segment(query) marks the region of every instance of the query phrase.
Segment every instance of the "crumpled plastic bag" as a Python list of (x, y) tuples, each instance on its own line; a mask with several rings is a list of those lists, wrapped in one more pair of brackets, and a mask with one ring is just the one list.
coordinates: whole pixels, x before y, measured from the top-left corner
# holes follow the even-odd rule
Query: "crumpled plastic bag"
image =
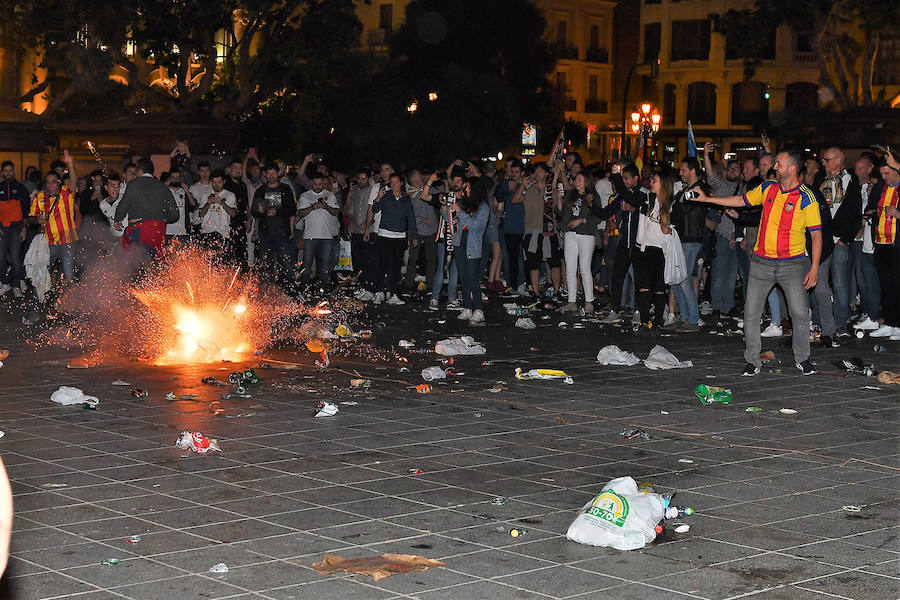
[(617, 345), (607, 345), (598, 352), (597, 360), (602, 365), (609, 365), (632, 366), (637, 364), (641, 361), (637, 356), (632, 353), (621, 350)]
[(445, 566), (443, 562), (416, 555), (394, 554), (384, 554), (380, 556), (351, 559), (345, 559), (338, 556), (326, 554), (325, 559), (312, 565), (318, 574), (328, 575), (343, 571), (372, 576), (375, 581), (397, 574), (412, 571), (423, 571), (433, 567)]
[(646, 367), (652, 370), (661, 370), (679, 368), (688, 368), (693, 367), (692, 361), (680, 361), (670, 352), (660, 345), (656, 345), (650, 352), (648, 358), (643, 361)]
[(642, 548), (656, 538), (655, 526), (663, 519), (665, 510), (665, 500), (660, 494), (639, 492), (635, 480), (627, 476), (610, 480), (598, 495), (584, 505), (569, 527), (566, 536), (569, 540), (588, 545), (609, 547), (619, 550), (630, 550)]
[(333, 416), (339, 412), (339, 409), (337, 405), (325, 401), (321, 401), (317, 407), (315, 417), (328, 417)]
[(877, 376), (877, 380), (882, 383), (887, 384), (900, 384), (900, 372), (893, 372), (885, 370), (880, 372)]
[(525, 329), (535, 329), (536, 325), (531, 318), (518, 318), (515, 323), (515, 327)]
[(49, 270), (49, 262), (50, 260), (48, 240), (44, 234), (39, 234), (34, 237), (24, 258), (24, 263), (26, 278), (30, 280), (36, 291), (39, 301), (42, 303), (46, 294), (50, 289), (51, 285)]
[(433, 366), (432, 367), (428, 367), (422, 370), (421, 374), (422, 378), (426, 381), (431, 381), (439, 379), (446, 379), (447, 374), (441, 367)]
[(480, 355), (486, 353), (486, 349), (477, 342), (470, 336), (463, 336), (458, 338), (454, 338), (438, 341), (435, 346), (435, 353), (445, 356), (468, 355)]
[(191, 450), (195, 453), (200, 454), (204, 454), (210, 451), (221, 451), (216, 439), (210, 439), (200, 432), (182, 431), (176, 441), (175, 447), (184, 450)]
[(522, 369), (517, 367), (515, 370), (515, 375), (518, 380), (526, 380), (539, 379), (543, 380), (556, 379), (563, 379), (565, 384), (574, 384), (572, 377), (568, 376), (564, 371), (551, 369), (533, 369), (523, 373)]
[(81, 389), (67, 386), (62, 386), (51, 394), (50, 400), (64, 406), (79, 405), (86, 404), (92, 408), (94, 408), (100, 403), (97, 397), (85, 395)]

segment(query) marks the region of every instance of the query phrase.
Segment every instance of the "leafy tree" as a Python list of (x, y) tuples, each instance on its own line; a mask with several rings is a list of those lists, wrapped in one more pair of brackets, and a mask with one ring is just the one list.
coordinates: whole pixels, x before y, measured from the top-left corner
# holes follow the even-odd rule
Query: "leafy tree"
[(882, 35), (895, 27), (900, 17), (900, 4), (895, 0), (755, 0), (752, 8), (745, 10), (730, 10), (724, 14), (710, 14), (716, 30), (727, 34), (732, 31), (732, 38), (738, 42), (738, 53), (752, 64), (760, 58), (752, 42), (764, 37), (780, 24), (787, 24), (797, 31), (812, 31), (812, 37), (820, 71), (820, 84), (834, 91), (834, 101), (839, 109), (886, 104), (885, 89), (877, 90), (873, 82), (874, 65), (880, 48)]

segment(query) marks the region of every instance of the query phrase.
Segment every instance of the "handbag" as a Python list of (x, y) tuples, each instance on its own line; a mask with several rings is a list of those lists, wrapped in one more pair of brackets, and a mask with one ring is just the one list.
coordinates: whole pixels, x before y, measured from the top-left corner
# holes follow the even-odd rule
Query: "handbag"
[(683, 251), (679, 235), (673, 227), (669, 235), (664, 236), (663, 252), (665, 257), (664, 276), (664, 280), (667, 285), (677, 285), (682, 283), (687, 277), (686, 260)]

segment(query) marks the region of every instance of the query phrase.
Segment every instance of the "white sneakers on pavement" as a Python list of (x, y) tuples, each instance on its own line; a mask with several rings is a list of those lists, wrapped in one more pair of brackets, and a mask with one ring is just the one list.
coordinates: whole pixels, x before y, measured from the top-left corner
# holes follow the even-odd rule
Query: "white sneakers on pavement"
[(405, 305), (405, 301), (404, 301), (396, 294), (392, 294), (387, 300), (387, 304), (396, 305)]
[(382, 292), (376, 292), (374, 296), (374, 303), (376, 304), (380, 304), (384, 302), (385, 300), (385, 294)]
[(473, 324), (484, 323), (485, 320), (483, 312), (481, 309), (477, 309), (471, 312), (471, 316), (468, 323)]
[(458, 320), (468, 320), (472, 318), (472, 313), (471, 309), (463, 308), (457, 317)]
[(870, 331), (869, 336), (873, 338), (889, 338), (895, 334), (895, 330), (900, 329), (887, 325), (881, 325), (877, 330)]
[(857, 330), (868, 331), (873, 331), (879, 329), (880, 326), (878, 322), (873, 320), (868, 316), (866, 316), (865, 319), (855, 324), (853, 328)]
[(762, 331), (760, 335), (765, 338), (777, 337), (781, 337), (783, 334), (783, 330), (781, 326), (771, 323), (766, 329)]

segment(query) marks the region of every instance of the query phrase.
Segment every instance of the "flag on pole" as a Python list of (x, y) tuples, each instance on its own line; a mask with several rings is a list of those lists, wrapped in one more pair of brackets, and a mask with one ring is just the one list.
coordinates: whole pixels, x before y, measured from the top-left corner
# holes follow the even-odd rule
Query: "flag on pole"
[(688, 121), (687, 126), (688, 141), (687, 154), (690, 157), (697, 157), (697, 152), (696, 143), (691, 123), (692, 122)]
[(644, 133), (642, 129), (639, 135), (636, 148), (641, 149), (636, 153), (635, 164), (639, 173), (642, 172), (643, 166), (643, 150), (645, 141), (644, 138)]

